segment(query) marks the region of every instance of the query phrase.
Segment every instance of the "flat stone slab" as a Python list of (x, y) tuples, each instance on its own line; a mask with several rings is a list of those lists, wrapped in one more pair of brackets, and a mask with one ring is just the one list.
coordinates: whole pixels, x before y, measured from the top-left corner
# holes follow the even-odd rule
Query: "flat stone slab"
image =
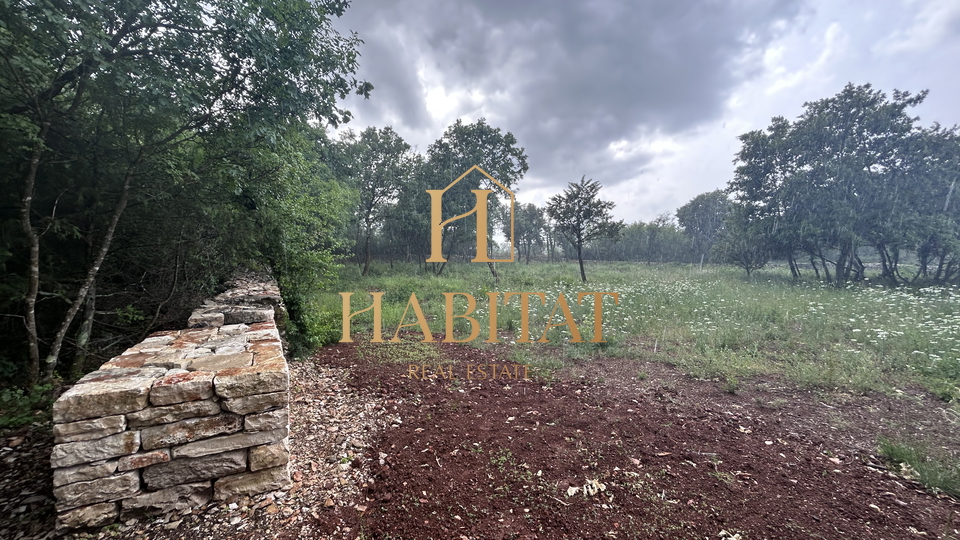
[(217, 372), (221, 370), (232, 368), (240, 368), (253, 365), (253, 354), (248, 352), (241, 352), (232, 354), (215, 354), (199, 357), (192, 360), (187, 368), (192, 371), (200, 371)]
[(222, 326), (219, 330), (218, 335), (223, 336), (231, 336), (244, 334), (249, 328), (249, 326), (245, 324), (239, 323), (241, 324), (234, 324)]
[(214, 499), (219, 500), (224, 500), (236, 495), (251, 495), (288, 488), (292, 484), (289, 477), (289, 472), (286, 465), (256, 472), (244, 473), (219, 479), (214, 484)]
[(158, 353), (145, 360), (144, 366), (151, 367), (160, 367), (166, 369), (172, 369), (183, 368), (190, 363), (185, 357), (186, 350), (181, 349), (175, 349)]
[(140, 431), (128, 431), (96, 440), (59, 444), (54, 447), (51, 453), (51, 466), (56, 468), (94, 462), (136, 453), (140, 446)]
[(114, 502), (106, 502), (78, 508), (60, 514), (57, 519), (56, 530), (58, 534), (74, 528), (89, 527), (93, 528), (100, 527), (107, 525), (114, 521), (119, 514), (118, 504)]
[(248, 308), (244, 309), (235, 307), (228, 311), (222, 312), (224, 324), (235, 324), (242, 323), (247, 324), (272, 321), (274, 320), (274, 312), (273, 308), (264, 309), (252, 308)]
[(54, 440), (56, 444), (91, 440), (100, 438), (124, 431), (126, 427), (126, 419), (124, 415), (114, 415), (105, 417), (78, 421), (69, 423), (55, 424), (53, 428)]
[(150, 389), (154, 381), (154, 377), (138, 376), (105, 376), (106, 380), (94, 380), (82, 381), (67, 390), (53, 405), (53, 419), (55, 423), (64, 423), (137, 411), (146, 407)]
[(287, 406), (289, 399), (288, 391), (284, 391), (266, 394), (257, 394), (224, 400), (220, 402), (223, 409), (234, 413), (243, 415), (265, 411), (278, 407)]
[(289, 373), (285, 362), (268, 365), (257, 365), (246, 367), (224, 369), (218, 372), (214, 379), (215, 392), (221, 397), (230, 398), (283, 391), (288, 390), (289, 380)]
[(118, 465), (118, 460), (113, 460), (97, 463), (87, 463), (70, 467), (60, 468), (53, 469), (53, 486), (57, 487), (77, 482), (86, 481), (109, 476), (116, 472)]
[(192, 328), (207, 327), (219, 327), (224, 325), (225, 318), (223, 313), (199, 313), (195, 312), (188, 318), (188, 327)]
[(144, 428), (140, 431), (143, 450), (150, 450), (169, 447), (219, 435), (233, 433), (243, 428), (243, 417), (230, 413), (224, 413), (219, 415), (200, 418), (185, 419), (174, 423)]
[(152, 451), (125, 456), (120, 458), (117, 469), (122, 472), (142, 468), (153, 465), (170, 461), (170, 452), (166, 449)]
[(167, 463), (151, 466), (144, 469), (142, 475), (147, 488), (152, 490), (161, 489), (180, 484), (212, 479), (242, 472), (247, 468), (247, 450), (240, 450), (194, 458), (175, 459)]
[(171, 511), (177, 511), (200, 507), (212, 499), (213, 491), (211, 481), (183, 484), (129, 498), (122, 501), (122, 508), (125, 515), (135, 512), (164, 513)]
[(57, 507), (58, 511), (101, 502), (121, 499), (135, 495), (140, 490), (140, 478), (138, 472), (132, 471), (126, 473), (89, 481), (73, 483), (65, 486), (54, 488), (53, 493), (57, 500)]
[(287, 437), (289, 431), (285, 428), (269, 431), (265, 431), (254, 433), (238, 433), (210, 438), (173, 448), (172, 455), (174, 459), (189, 457), (198, 457), (226, 452), (234, 450), (278, 442)]
[(212, 400), (186, 402), (168, 406), (156, 407), (151, 407), (126, 415), (128, 426), (132, 429), (176, 422), (183, 419), (218, 415), (221, 411), (220, 406)]
[(289, 449), (287, 441), (285, 439), (283, 442), (249, 448), (249, 468), (251, 472), (277, 467), (287, 464), (289, 460)]
[(196, 401), (208, 399), (214, 395), (213, 384), (214, 373), (210, 371), (193, 371), (191, 372), (179, 373), (159, 378), (154, 383), (149, 396), (150, 403), (156, 406), (162, 406), (191, 401)]
[(267, 431), (284, 428), (288, 428), (289, 422), (288, 409), (284, 408), (262, 413), (249, 415), (244, 418), (244, 431), (249, 432)]

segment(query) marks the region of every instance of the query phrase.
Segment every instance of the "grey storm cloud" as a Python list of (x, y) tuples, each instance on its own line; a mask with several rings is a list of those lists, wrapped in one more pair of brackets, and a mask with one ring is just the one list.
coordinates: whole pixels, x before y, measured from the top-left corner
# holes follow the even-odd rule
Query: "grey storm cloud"
[(357, 32), (365, 42), (361, 47), (360, 75), (376, 86), (369, 102), (352, 101), (347, 104), (364, 119), (388, 119), (399, 132), (431, 129), (433, 120), (427, 109), (418, 70), (429, 70), (446, 89), (480, 93), (484, 114), (492, 124), (514, 133), (530, 157), (531, 175), (545, 185), (562, 186), (584, 174), (610, 186), (638, 174), (649, 157), (641, 154), (614, 162), (603, 157), (611, 142), (637, 138), (648, 132), (678, 133), (718, 117), (731, 90), (757, 69), (749, 60), (751, 51), (761, 50), (800, 10), (794, 1), (702, 1), (647, 2), (603, 0), (590, 2), (558, 1), (511, 1), (385, 0), (354, 2), (337, 27)]

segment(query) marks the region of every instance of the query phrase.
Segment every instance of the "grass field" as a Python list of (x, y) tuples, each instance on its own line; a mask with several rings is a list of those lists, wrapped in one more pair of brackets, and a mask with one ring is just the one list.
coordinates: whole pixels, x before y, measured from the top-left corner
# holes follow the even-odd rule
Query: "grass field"
[[(560, 293), (566, 297), (584, 342), (573, 343), (567, 326), (550, 329), (547, 343), (516, 343), (521, 331), (520, 301), (516, 297), (504, 306), (501, 293), (497, 313), (498, 338), (505, 343), (514, 342), (514, 359), (537, 367), (541, 375), (599, 353), (614, 357), (665, 361), (698, 378), (721, 380), (734, 392), (740, 382), (757, 375), (778, 375), (805, 387), (890, 392), (905, 384), (922, 384), (947, 402), (960, 396), (960, 289), (939, 287), (893, 289), (869, 283), (840, 289), (812, 281), (794, 282), (784, 270), (757, 271), (751, 279), (732, 267), (708, 266), (701, 271), (695, 266), (592, 262), (587, 265), (589, 283), (580, 283), (574, 263), (500, 264), (498, 286), (485, 264), (451, 263), (440, 278), (413, 265), (375, 266), (371, 275), (361, 279), (355, 266), (345, 266), (322, 300), (328, 320), (341, 321), (342, 306), (339, 292), (353, 292), (352, 311), (370, 306), (372, 291), (384, 291), (382, 313), (383, 339), (393, 337), (411, 295), (415, 293), (433, 333), (445, 333), (444, 291), (471, 293), (477, 300), (477, 310), (471, 314), (480, 324), (480, 336), (469, 344), (484, 348), (488, 330), (488, 292), (545, 292), (546, 306), (536, 297), (530, 297), (530, 340), (539, 340)], [(576, 305), (577, 292), (619, 292), (618, 306), (607, 296), (603, 309), (603, 343), (593, 343), (593, 297), (585, 298), (582, 306)], [(372, 310), (352, 318), (353, 333), (369, 332), (372, 327)], [(454, 319), (455, 338), (467, 338), (471, 329), (467, 319)], [(466, 311), (466, 297), (456, 296), (456, 315)], [(403, 323), (416, 323), (411, 308)], [(564, 320), (558, 308), (552, 323)], [(415, 324), (406, 331), (420, 331)]]

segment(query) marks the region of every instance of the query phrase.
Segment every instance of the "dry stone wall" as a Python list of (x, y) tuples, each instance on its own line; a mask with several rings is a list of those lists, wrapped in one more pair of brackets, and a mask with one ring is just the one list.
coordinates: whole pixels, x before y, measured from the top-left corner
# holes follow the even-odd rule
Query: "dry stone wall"
[(233, 288), (209, 301), (193, 313), (185, 330), (157, 332), (82, 378), (53, 404), (55, 446), (51, 456), (59, 530), (103, 526), (122, 516), (198, 507), (210, 501), (283, 489), (290, 485), (288, 465), (288, 401), (289, 373), (274, 315), (281, 302), (276, 285), (253, 279), (237, 279)]

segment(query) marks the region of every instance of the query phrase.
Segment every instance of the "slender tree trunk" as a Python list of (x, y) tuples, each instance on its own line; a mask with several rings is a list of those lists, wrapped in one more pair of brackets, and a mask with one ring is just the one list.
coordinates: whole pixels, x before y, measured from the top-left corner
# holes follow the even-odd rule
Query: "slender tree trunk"
[(40, 371), (39, 336), (36, 321), (36, 303), (39, 292), (40, 274), (40, 253), (39, 236), (32, 226), (31, 213), (37, 175), (45, 141), (49, 126), (49, 122), (43, 122), (31, 156), (30, 166), (24, 183), (20, 207), (21, 224), (29, 245), (29, 270), (28, 289), (25, 301), (25, 319), (28, 335), (28, 344), (30, 363), (28, 370), (29, 383), (33, 385), (38, 382)]
[(581, 278), (584, 283), (587, 281), (585, 274), (583, 259), (582, 254), (582, 244), (577, 244), (577, 253)]
[(810, 263), (815, 273), (816, 278), (819, 282), (821, 280), (819, 269), (817, 265), (814, 257), (812, 253), (810, 253)]
[(365, 240), (365, 260), (361, 276), (367, 276), (369, 271), (371, 259), (371, 233), (368, 229)]
[(947, 255), (946, 249), (942, 249), (938, 254), (939, 260), (935, 276), (934, 277), (934, 281), (939, 283), (941, 280)]
[(821, 250), (819, 252), (819, 256), (823, 269), (826, 283), (831, 283), (832, 281), (831, 275), (829, 269), (827, 261)]
[(92, 335), (92, 328), (96, 313), (96, 285), (95, 281), (87, 294), (84, 306), (84, 315), (76, 336), (76, 354), (73, 365), (70, 369), (74, 373), (78, 375), (83, 373), (86, 369), (86, 365), (88, 356), (87, 351), (87, 346)]
[(103, 238), (99, 252), (89, 268), (86, 276), (59, 328), (50, 350), (45, 360), (45, 368), (44, 379), (49, 380), (53, 377), (58, 361), (64, 339), (75, 317), (92, 286), (102, 264), (110, 248), (117, 225), (129, 199), (129, 190), (133, 175), (143, 156), (143, 149), (141, 153), (126, 172), (120, 195)]

